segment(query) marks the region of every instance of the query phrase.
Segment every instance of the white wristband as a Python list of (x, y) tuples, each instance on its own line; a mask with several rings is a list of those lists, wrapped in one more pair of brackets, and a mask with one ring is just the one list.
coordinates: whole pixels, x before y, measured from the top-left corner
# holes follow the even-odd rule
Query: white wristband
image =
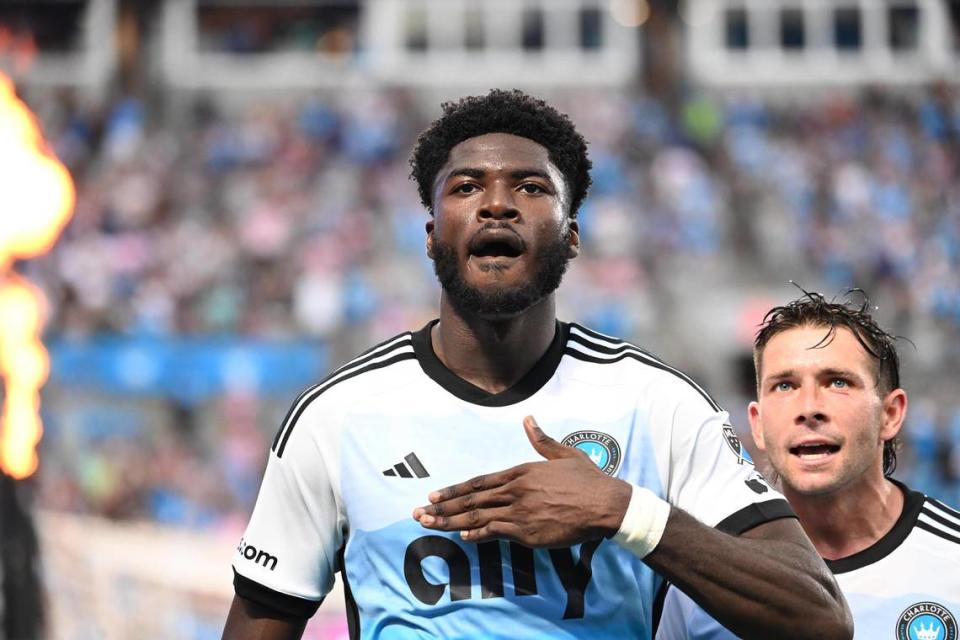
[(617, 533), (613, 536), (613, 540), (640, 558), (645, 557), (657, 546), (664, 532), (671, 508), (669, 503), (660, 498), (649, 489), (632, 484), (632, 495), (621, 525)]

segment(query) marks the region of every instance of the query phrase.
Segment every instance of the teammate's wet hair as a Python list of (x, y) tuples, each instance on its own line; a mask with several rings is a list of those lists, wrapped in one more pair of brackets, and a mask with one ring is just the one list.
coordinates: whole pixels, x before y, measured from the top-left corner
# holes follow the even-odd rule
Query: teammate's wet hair
[(551, 161), (562, 173), (569, 189), (571, 201), (569, 215), (574, 218), (589, 189), (591, 162), (588, 157), (586, 140), (576, 130), (570, 118), (543, 101), (517, 90), (505, 90), (493, 89), (487, 95), (465, 97), (455, 102), (447, 102), (442, 105), (443, 115), (435, 121), (420, 135), (410, 161), (412, 169), (411, 177), (417, 182), (422, 204), (433, 214), (433, 189), (436, 175), (447, 161), (451, 148), (467, 139), (491, 133), (505, 133), (524, 137), (544, 146), (547, 150)]
[[(848, 299), (838, 302), (826, 299), (822, 294), (802, 290), (804, 295), (788, 304), (772, 308), (765, 316), (756, 336), (753, 350), (758, 396), (760, 392), (760, 380), (763, 350), (773, 337), (789, 329), (810, 326), (827, 328), (824, 338), (812, 348), (817, 348), (828, 345), (834, 338), (839, 327), (844, 327), (851, 332), (875, 364), (874, 375), (877, 391), (881, 399), (900, 386), (900, 363), (896, 345), (897, 337), (883, 330), (876, 322), (869, 311), (869, 299), (861, 289), (850, 289), (846, 295), (856, 294), (862, 298), (858, 303)], [(884, 442), (883, 454), (883, 471), (886, 476), (891, 475), (896, 468), (899, 437)]]

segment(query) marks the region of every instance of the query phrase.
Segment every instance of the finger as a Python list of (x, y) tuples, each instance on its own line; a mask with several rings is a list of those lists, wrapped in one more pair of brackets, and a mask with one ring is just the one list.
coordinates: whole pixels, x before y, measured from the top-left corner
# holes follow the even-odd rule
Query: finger
[(422, 514), (417, 521), (425, 528), (441, 531), (459, 531), (476, 529), (487, 525), (491, 522), (497, 520), (506, 520), (510, 518), (509, 508), (503, 507), (486, 509), (476, 509), (463, 513), (451, 516), (436, 516), (428, 514)]
[(428, 496), (429, 502), (434, 503), (451, 500), (465, 495), (499, 487), (516, 477), (517, 473), (517, 467), (502, 471), (474, 477), (464, 482), (431, 492)]
[(470, 494), (450, 500), (438, 502), (424, 507), (418, 507), (414, 512), (414, 518), (419, 520), (419, 515), (425, 514), (437, 516), (453, 516), (480, 508), (486, 508), (509, 505), (510, 499), (499, 487), (494, 489)]
[(523, 424), (526, 434), (533, 447), (540, 455), (549, 460), (569, 457), (576, 454), (573, 448), (564, 446), (546, 434), (539, 426), (532, 415), (524, 418)]
[(465, 530), (460, 532), (461, 539), (468, 542), (475, 543), (498, 539), (505, 539), (519, 542), (523, 542), (522, 530), (520, 526), (513, 523), (498, 521), (493, 521), (486, 525), (475, 529)]

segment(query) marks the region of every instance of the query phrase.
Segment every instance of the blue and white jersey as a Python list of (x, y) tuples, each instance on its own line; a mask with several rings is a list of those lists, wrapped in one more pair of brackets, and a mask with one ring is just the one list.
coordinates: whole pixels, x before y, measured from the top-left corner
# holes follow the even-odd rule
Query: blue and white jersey
[[(849, 557), (826, 562), (835, 577), (853, 613), (856, 640), (957, 640), (960, 636), (957, 618), (960, 614), (960, 513), (936, 500), (910, 490), (900, 483), (894, 481), (905, 493), (904, 509), (891, 531), (870, 547)], [(737, 637), (711, 618), (685, 594), (672, 587), (667, 592), (656, 640), (729, 640)]]
[(464, 543), (457, 534), (426, 530), (412, 519), (413, 508), (426, 504), (429, 491), (540, 458), (526, 438), (521, 420), (532, 414), (546, 433), (566, 444), (583, 449), (606, 473), (647, 488), (708, 525), (736, 534), (766, 521), (793, 515), (785, 500), (756, 473), (722, 409), (688, 377), (636, 347), (573, 324), (557, 323), (556, 335), (546, 354), (514, 387), (493, 395), (455, 376), (437, 358), (431, 347), (430, 324), (417, 332), (401, 334), (358, 357), (297, 397), (274, 441), (257, 504), (234, 558), (235, 590), (241, 596), (290, 615), (311, 616), (341, 571), (352, 638), (650, 638), (653, 627), (653, 602), (663, 580), (641, 561), (611, 540), (593, 540), (572, 548), (535, 550), (507, 541)]

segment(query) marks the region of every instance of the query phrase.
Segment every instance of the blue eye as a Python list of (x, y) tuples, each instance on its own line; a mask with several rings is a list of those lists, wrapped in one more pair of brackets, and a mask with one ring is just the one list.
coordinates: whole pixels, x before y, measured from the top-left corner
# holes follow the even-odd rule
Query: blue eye
[(788, 382), (778, 382), (774, 387), (774, 391), (787, 391), (791, 389), (792, 385)]
[(831, 386), (838, 388), (847, 388), (849, 385), (847, 381), (841, 378), (836, 378), (831, 381)]

